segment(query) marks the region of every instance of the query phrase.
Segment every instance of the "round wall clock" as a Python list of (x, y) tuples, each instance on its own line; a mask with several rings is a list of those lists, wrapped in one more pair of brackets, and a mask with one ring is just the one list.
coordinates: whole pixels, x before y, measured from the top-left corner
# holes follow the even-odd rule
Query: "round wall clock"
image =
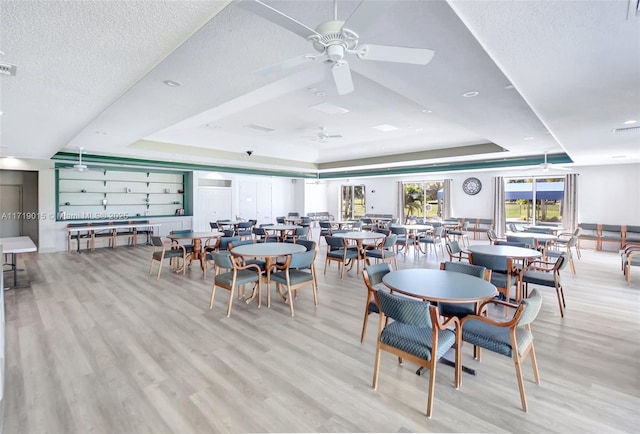
[(466, 194), (470, 195), (474, 195), (480, 192), (482, 185), (480, 180), (474, 177), (471, 177), (466, 179), (463, 183), (463, 190)]

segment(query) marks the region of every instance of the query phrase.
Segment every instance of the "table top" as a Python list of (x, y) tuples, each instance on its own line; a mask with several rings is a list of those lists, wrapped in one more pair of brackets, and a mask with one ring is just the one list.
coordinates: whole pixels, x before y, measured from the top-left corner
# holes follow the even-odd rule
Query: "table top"
[(496, 287), (492, 284), (483, 279), (465, 274), (449, 271), (419, 268), (417, 269), (406, 269), (390, 272), (383, 277), (383, 283), (395, 292), (429, 301), (454, 303), (463, 302), (475, 302), (489, 299), (498, 294)]
[(432, 225), (420, 224), (407, 224), (403, 225), (391, 225), (394, 227), (401, 227), (410, 230), (424, 231), (433, 230), (433, 226)]
[(2, 253), (22, 253), (33, 252), (37, 251), (37, 247), (33, 242), (28, 236), (20, 236), (18, 237), (14, 237), (0, 238), (0, 244), (2, 247)]
[(503, 245), (470, 245), (465, 249), (473, 253), (478, 253), (499, 256), (503, 256), (518, 259), (527, 259), (539, 257), (542, 255), (539, 251), (532, 249)]
[(364, 231), (350, 231), (352, 232), (338, 233), (331, 236), (337, 237), (355, 240), (381, 239), (386, 237), (386, 235), (381, 233)]
[(277, 225), (263, 225), (262, 228), (266, 230), (281, 230), (279, 231), (288, 230), (294, 230), (300, 228), (302, 227), (298, 225), (297, 225), (275, 224)]
[(538, 240), (557, 240), (557, 235), (532, 232), (506, 232), (505, 235), (515, 238), (532, 238)]
[(215, 231), (211, 232), (183, 232), (171, 234), (167, 235), (167, 238), (174, 239), (196, 239), (196, 238), (200, 239), (215, 238), (224, 236), (224, 233)]
[(283, 243), (278, 242), (274, 243), (258, 243), (242, 245), (232, 248), (231, 253), (235, 255), (244, 256), (275, 257), (287, 255), (294, 253), (298, 253), (306, 251), (306, 247), (302, 245), (290, 243)]
[(89, 231), (116, 229), (139, 228), (160, 227), (162, 224), (154, 223), (138, 223), (136, 224), (100, 224), (81, 226), (67, 227), (65, 231), (72, 233), (72, 232)]

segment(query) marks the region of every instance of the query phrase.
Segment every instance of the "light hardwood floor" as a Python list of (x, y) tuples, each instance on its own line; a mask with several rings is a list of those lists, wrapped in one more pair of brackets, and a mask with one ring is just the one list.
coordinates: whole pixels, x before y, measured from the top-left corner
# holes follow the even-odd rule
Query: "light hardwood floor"
[[(479, 371), (475, 377), (464, 374), (460, 390), (453, 389), (453, 369), (440, 364), (438, 368), (433, 419), (425, 418), (428, 377), (416, 376), (413, 364), (398, 365), (396, 357), (383, 353), (378, 391), (371, 389), (377, 317), (372, 314), (365, 343), (359, 342), (366, 291), (354, 268), (341, 281), (335, 264), (322, 276), (326, 246), (321, 246), (316, 265), (319, 273), (319, 307), (314, 308), (310, 288), (304, 288), (295, 302), (296, 318), (290, 318), (288, 306), (274, 296), (271, 309), (235, 300), (231, 317), (224, 316), (228, 293), (218, 289), (213, 310), (208, 309), (213, 272), (205, 281), (195, 264), (183, 277), (165, 268), (159, 281), (147, 275), (151, 249), (145, 246), (96, 249), (91, 252), (20, 255), (20, 261), (28, 271), (31, 288), (6, 291), (7, 345), (4, 433), (69, 433), (356, 432), (638, 432), (640, 425), (640, 270), (635, 269), (631, 288), (624, 283), (617, 253), (584, 251), (582, 260), (576, 261), (577, 277), (573, 280), (567, 266), (563, 273), (567, 306), (565, 319), (560, 318), (555, 293), (543, 287), (544, 304), (533, 329), (542, 384), (534, 385), (529, 361), (524, 366), (529, 413), (522, 412), (512, 360), (485, 350), (481, 364), (471, 359), (472, 346), (465, 345), (463, 362)], [(399, 256), (400, 268), (423, 267), (436, 268), (440, 262), (432, 254)]]

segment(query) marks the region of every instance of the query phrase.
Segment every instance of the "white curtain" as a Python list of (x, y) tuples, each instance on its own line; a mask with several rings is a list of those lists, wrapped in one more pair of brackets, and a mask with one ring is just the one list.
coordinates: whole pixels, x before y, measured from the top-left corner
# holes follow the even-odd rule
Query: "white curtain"
[(568, 232), (573, 232), (577, 226), (577, 208), (577, 186), (578, 174), (568, 174), (565, 179), (564, 190), (564, 195), (562, 203), (563, 211), (562, 223), (564, 228), (566, 228)]
[(396, 215), (400, 224), (404, 224), (404, 189), (404, 185), (401, 181), (396, 183), (398, 188), (396, 209)]
[(498, 237), (503, 237), (505, 232), (506, 223), (505, 202), (505, 182), (503, 177), (493, 177), (493, 217), (495, 230)]
[(443, 179), (443, 205), (442, 216), (443, 220), (450, 219), (452, 216), (451, 195), (451, 191), (452, 179)]

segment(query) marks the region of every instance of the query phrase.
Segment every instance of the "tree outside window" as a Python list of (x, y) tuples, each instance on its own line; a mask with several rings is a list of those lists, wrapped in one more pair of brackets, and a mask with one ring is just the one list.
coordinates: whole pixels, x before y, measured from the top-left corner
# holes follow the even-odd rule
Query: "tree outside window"
[(341, 185), (341, 220), (357, 220), (366, 214), (365, 189), (365, 185)]

